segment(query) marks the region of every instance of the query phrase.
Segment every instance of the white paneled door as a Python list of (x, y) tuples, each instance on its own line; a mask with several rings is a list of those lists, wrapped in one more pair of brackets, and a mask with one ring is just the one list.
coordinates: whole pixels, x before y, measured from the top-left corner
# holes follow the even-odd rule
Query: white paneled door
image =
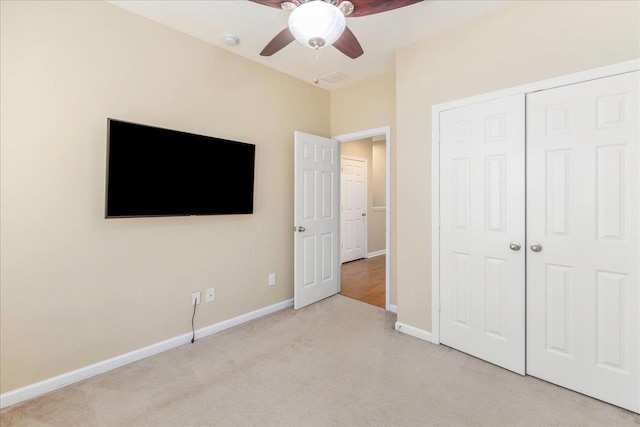
[(521, 374), (525, 371), (525, 220), (524, 95), (518, 95), (446, 111), (440, 113), (440, 228), (440, 341), (445, 344)]
[(348, 157), (342, 157), (341, 190), (341, 259), (342, 263), (364, 258), (366, 254), (366, 246), (365, 242), (366, 234), (366, 160)]
[(640, 370), (639, 233), (640, 153), (638, 141), (638, 72), (532, 93), (527, 98), (527, 373), (637, 412), (640, 408)]
[(294, 224), (294, 309), (301, 308), (337, 293), (339, 289), (339, 157), (338, 141), (300, 132), (295, 132), (294, 139), (295, 146), (294, 163)]

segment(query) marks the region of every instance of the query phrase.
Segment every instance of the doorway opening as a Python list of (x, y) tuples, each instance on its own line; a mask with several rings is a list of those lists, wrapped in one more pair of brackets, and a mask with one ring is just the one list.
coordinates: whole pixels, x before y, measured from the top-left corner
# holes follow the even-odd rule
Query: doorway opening
[(380, 128), (333, 137), (340, 143), (341, 162), (340, 173), (340, 294), (396, 312), (396, 306), (391, 304), (390, 263), (391, 258), (390, 235), (390, 163), (391, 141), (389, 126)]

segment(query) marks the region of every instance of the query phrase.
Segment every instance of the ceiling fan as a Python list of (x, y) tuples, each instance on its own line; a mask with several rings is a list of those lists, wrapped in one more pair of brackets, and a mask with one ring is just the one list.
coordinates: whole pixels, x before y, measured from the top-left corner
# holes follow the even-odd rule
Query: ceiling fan
[(364, 52), (356, 37), (345, 24), (345, 17), (360, 17), (388, 11), (417, 3), (424, 0), (293, 0), (289, 1), (275, 0), (249, 0), (255, 3), (291, 12), (287, 27), (275, 36), (265, 47), (259, 55), (264, 56), (271, 56), (285, 47), (295, 40), (306, 46), (317, 50), (326, 46), (332, 45), (345, 55), (353, 59), (360, 57)]

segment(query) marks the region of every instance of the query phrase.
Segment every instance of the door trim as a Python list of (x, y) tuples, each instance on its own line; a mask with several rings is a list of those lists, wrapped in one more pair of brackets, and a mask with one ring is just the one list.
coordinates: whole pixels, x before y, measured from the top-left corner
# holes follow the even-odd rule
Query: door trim
[[(368, 168), (368, 164), (367, 159), (353, 156), (341, 155), (340, 157), (341, 163), (340, 174), (340, 197), (342, 197), (342, 160), (351, 160), (364, 163), (364, 210), (368, 215)], [(363, 239), (364, 255), (362, 259), (368, 258), (368, 216), (365, 216), (363, 235)], [(342, 199), (340, 198), (341, 205), (340, 214), (340, 224), (342, 224), (343, 217), (342, 204)], [(341, 243), (343, 238), (341, 227), (339, 228)], [(342, 246), (341, 248), (340, 266), (342, 264)]]
[(640, 70), (640, 59), (633, 60), (535, 82), (506, 89), (487, 93), (439, 104), (432, 106), (431, 119), (432, 130), (431, 137), (431, 232), (432, 236), (431, 243), (431, 264), (432, 268), (431, 281), (431, 311), (432, 329), (429, 341), (435, 344), (440, 344), (440, 151), (439, 147), (440, 141), (440, 113), (444, 111), (514, 95), (523, 94), (564, 86), (636, 71)]
[[(386, 214), (385, 223), (386, 227), (385, 240), (386, 257), (385, 262), (385, 309), (389, 312), (391, 308), (390, 299), (390, 287), (391, 279), (390, 270), (392, 253), (391, 244), (391, 187), (391, 159), (392, 155), (391, 150), (391, 125), (377, 128), (335, 136), (331, 137), (340, 143), (363, 138), (385, 135), (386, 141), (386, 161), (385, 166), (386, 202)], [(340, 255), (339, 252), (337, 262), (340, 263)], [(342, 155), (340, 151), (339, 155)]]

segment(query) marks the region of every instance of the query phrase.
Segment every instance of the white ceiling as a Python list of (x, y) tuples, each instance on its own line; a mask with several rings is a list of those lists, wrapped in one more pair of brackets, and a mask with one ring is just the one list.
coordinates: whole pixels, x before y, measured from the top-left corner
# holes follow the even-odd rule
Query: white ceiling
[[(395, 66), (395, 52), (400, 48), (504, 6), (511, 1), (430, 0), (391, 11), (364, 17), (347, 18), (347, 25), (360, 41), (365, 53), (357, 59), (350, 59), (332, 47), (319, 50), (319, 59), (316, 65), (315, 51), (295, 41), (271, 57), (263, 57), (258, 54), (276, 34), (287, 26), (288, 12), (254, 3), (247, 0), (169, 1), (127, 0), (112, 0), (113, 4), (275, 69), (296, 77), (312, 84), (314, 79), (336, 71), (346, 74), (348, 78), (335, 83), (320, 82), (319, 86), (331, 90), (347, 86), (357, 81), (392, 70)], [(222, 36), (228, 33), (236, 35), (241, 41), (237, 46), (229, 47), (222, 42)]]

